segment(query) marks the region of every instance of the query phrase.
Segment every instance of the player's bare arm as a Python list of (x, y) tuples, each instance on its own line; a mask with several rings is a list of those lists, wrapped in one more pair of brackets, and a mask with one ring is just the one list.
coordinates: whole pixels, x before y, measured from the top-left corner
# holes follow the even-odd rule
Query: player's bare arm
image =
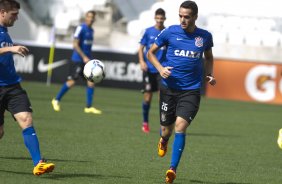
[(147, 69), (147, 65), (144, 59), (144, 54), (143, 54), (145, 46), (144, 45), (140, 45), (138, 52), (138, 55), (140, 67), (142, 71), (147, 71), (148, 67)]
[(163, 67), (160, 63), (156, 57), (156, 53), (159, 49), (159, 47), (154, 43), (150, 49), (149, 50), (147, 54), (147, 56), (149, 60), (155, 67), (159, 72), (161, 76), (161, 77), (166, 78), (167, 78), (171, 75), (171, 71), (170, 70), (174, 67), (166, 66), (168, 67)]
[(205, 50), (204, 54), (206, 62), (205, 65), (206, 75), (206, 79), (209, 84), (214, 85), (216, 84), (216, 80), (213, 74), (213, 65), (214, 61), (213, 56), (212, 49), (210, 49), (206, 51)]
[(29, 51), (27, 47), (23, 46), (12, 46), (10, 47), (6, 47), (0, 48), (0, 54), (4, 54), (8, 52), (11, 52), (15, 54), (18, 54), (24, 57), (25, 56), (27, 55)]
[(73, 44), (74, 49), (77, 51), (83, 60), (84, 63), (86, 63), (90, 60), (83, 52), (79, 45), (79, 40), (78, 39), (74, 39)]

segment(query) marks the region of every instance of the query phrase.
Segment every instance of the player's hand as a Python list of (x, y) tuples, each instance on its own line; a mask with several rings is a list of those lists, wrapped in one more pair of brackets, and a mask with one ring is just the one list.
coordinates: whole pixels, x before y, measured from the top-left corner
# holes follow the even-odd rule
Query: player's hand
[(140, 63), (140, 67), (142, 71), (146, 72), (148, 69), (147, 64), (143, 61), (138, 62)]
[(208, 75), (206, 76), (206, 80), (210, 85), (214, 86), (216, 83), (216, 78), (215, 80), (214, 76)]
[(23, 46), (14, 46), (12, 47), (11, 48), (11, 52), (17, 54), (21, 55), (23, 57), (27, 55), (29, 51), (29, 49), (27, 47)]
[(85, 56), (82, 58), (84, 63), (86, 63), (91, 60), (86, 56)]
[(163, 67), (160, 72), (161, 77), (165, 78), (165, 79), (169, 77), (171, 74), (171, 69), (174, 67), (166, 66), (168, 67)]

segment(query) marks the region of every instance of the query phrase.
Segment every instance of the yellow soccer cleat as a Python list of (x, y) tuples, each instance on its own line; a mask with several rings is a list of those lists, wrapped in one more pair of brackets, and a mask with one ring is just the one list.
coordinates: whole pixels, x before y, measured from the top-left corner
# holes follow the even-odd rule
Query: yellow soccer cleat
[(55, 167), (56, 166), (52, 163), (46, 163), (46, 161), (42, 160), (34, 167), (33, 172), (33, 174), (37, 176), (42, 175), (42, 174), (52, 172)]
[(102, 114), (102, 111), (97, 109), (93, 107), (88, 107), (90, 108), (85, 107), (87, 108), (84, 108), (84, 112), (87, 113), (100, 114)]
[(279, 131), (279, 133), (277, 141), (279, 148), (281, 148), (282, 150), (282, 127)]
[(164, 138), (160, 138), (158, 145), (158, 154), (160, 157), (164, 157), (167, 151), (167, 147), (168, 141), (166, 143), (162, 143), (164, 142), (163, 139)]
[(173, 183), (173, 182), (176, 177), (176, 173), (173, 169), (169, 169), (168, 171), (167, 169), (166, 176), (166, 183)]
[(52, 103), (51, 101), (54, 111), (59, 112), (60, 110), (60, 105), (58, 100), (54, 99), (53, 98)]

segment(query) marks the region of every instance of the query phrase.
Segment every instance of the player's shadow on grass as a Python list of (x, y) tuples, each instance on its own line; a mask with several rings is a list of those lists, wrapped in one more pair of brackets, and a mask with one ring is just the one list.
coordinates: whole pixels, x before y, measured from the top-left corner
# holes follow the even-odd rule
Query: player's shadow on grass
[[(88, 160), (89, 161), (79, 160), (72, 160), (60, 159), (56, 159), (50, 158), (47, 160), (58, 162), (77, 162), (81, 163), (92, 162)], [(31, 158), (29, 157), (9, 157), (5, 156), (4, 158), (4, 156), (0, 156), (0, 159), (11, 160), (31, 160)]]
[(187, 133), (188, 136), (197, 136), (206, 137), (204, 136), (209, 137), (238, 137), (235, 135), (231, 135), (221, 134), (217, 134), (203, 133)]
[[(208, 137), (239, 137), (235, 135), (216, 134), (206, 133), (192, 133), (188, 132), (190, 133), (185, 134), (189, 136), (193, 136)], [(159, 131), (157, 131), (151, 130), (151, 133), (159, 133)]]
[[(84, 178), (103, 179), (111, 178), (115, 178), (119, 179), (120, 178), (131, 179), (131, 177), (122, 176), (114, 175), (107, 175), (95, 174), (77, 173), (57, 173), (55, 169), (55, 173), (51, 173), (42, 175), (42, 178), (47, 179), (58, 180), (66, 178), (80, 178), (80, 177)], [(0, 168), (0, 172), (8, 173), (12, 174), (27, 175), (32, 176), (32, 173), (30, 172), (21, 172), (17, 171), (1, 170)], [(6, 157), (0, 156), (0, 159), (15, 160), (31, 160), (31, 158), (27, 157)], [(51, 161), (60, 162), (79, 162), (83, 163), (87, 162), (91, 162), (92, 161), (74, 160), (55, 159), (50, 159)]]
[(79, 177), (85, 178), (102, 179), (114, 178), (119, 179), (123, 178), (124, 179), (130, 179), (132, 178), (127, 176), (111, 175), (94, 174), (78, 173), (55, 173), (53, 174), (45, 175), (44, 179), (45, 178), (46, 179), (58, 180), (66, 178), (66, 179), (71, 178), (81, 178)]
[[(119, 179), (123, 178), (127, 179), (131, 179), (131, 177), (120, 176), (116, 175), (108, 175), (94, 174), (76, 173), (47, 173), (49, 174), (45, 174), (39, 177), (43, 178), (41, 179), (45, 179), (58, 180), (66, 178), (66, 179), (71, 178), (85, 178), (102, 179), (115, 178)], [(0, 172), (8, 173), (12, 174), (25, 175), (32, 176), (32, 173), (30, 172), (20, 172), (16, 171), (0, 170)]]
[(197, 180), (190, 180), (191, 183), (200, 184), (250, 184), (252, 183), (248, 183), (236, 182), (218, 182), (214, 183), (216, 182), (212, 182)]

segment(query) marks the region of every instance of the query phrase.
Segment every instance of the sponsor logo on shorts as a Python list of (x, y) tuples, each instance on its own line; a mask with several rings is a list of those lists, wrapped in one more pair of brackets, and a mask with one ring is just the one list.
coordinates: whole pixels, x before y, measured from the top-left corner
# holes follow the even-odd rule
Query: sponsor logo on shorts
[(147, 91), (151, 90), (151, 85), (150, 84), (146, 84), (146, 87), (145, 87)]
[(161, 114), (161, 121), (164, 122), (166, 121), (166, 115), (163, 111)]

